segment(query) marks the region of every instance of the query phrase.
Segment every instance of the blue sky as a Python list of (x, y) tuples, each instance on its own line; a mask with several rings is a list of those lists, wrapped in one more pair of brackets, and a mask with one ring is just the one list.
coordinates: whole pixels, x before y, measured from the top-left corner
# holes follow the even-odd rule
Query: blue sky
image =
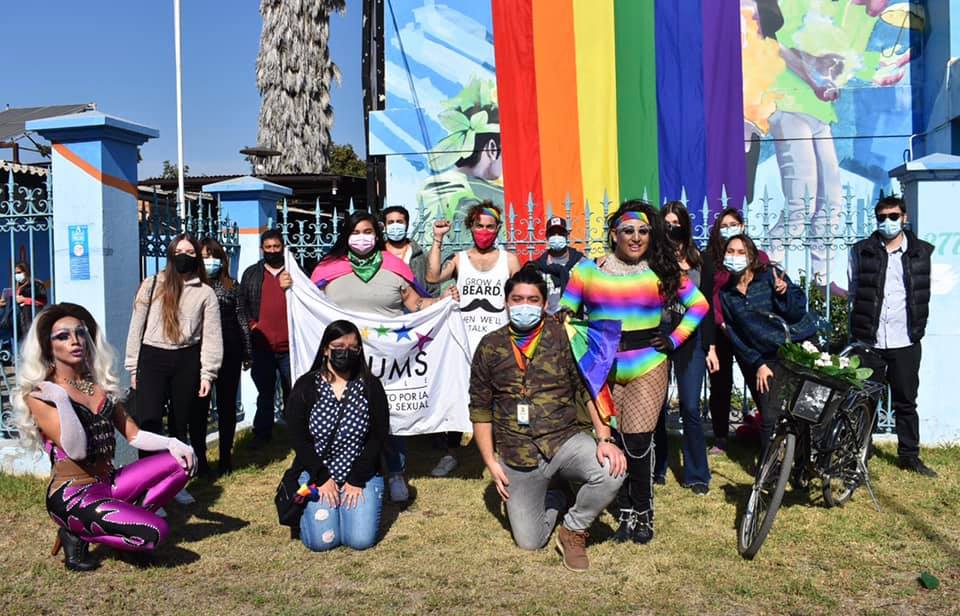
[[(143, 145), (140, 178), (158, 175), (163, 161), (176, 159), (176, 107), (172, 0), (87, 0), (47, 0), (43, 2), (5, 2), (2, 11), (3, 34), (0, 38), (0, 57), (4, 58), (0, 92), (0, 106), (24, 107), (74, 103), (96, 102), (99, 110), (159, 129), (160, 137)], [(258, 0), (182, 0), (182, 14), (185, 159), (192, 175), (248, 171), (249, 167), (237, 150), (255, 143), (260, 99), (254, 77), (261, 25)], [(343, 72), (343, 84), (333, 87), (334, 118), (333, 137), (337, 143), (349, 143), (363, 156), (363, 130), (361, 72), (361, 0), (347, 0), (347, 14), (331, 17), (331, 55)], [(0, 156), (9, 156), (9, 150), (0, 150)]]

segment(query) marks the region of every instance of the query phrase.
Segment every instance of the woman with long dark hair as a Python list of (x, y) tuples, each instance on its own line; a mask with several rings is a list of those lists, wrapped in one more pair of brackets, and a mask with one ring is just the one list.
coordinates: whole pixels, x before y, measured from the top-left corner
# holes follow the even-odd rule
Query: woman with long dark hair
[[(668, 240), (662, 217), (650, 204), (635, 199), (623, 203), (608, 219), (610, 253), (600, 265), (585, 259), (574, 268), (561, 302), (561, 309), (575, 313), (584, 312), (589, 320), (615, 320), (621, 322), (622, 332), (615, 363), (610, 375), (621, 443), (627, 454), (629, 476), (622, 486), (617, 500), (621, 524), (615, 536), (616, 542), (648, 543), (653, 537), (653, 435), (666, 395), (668, 383), (668, 354), (683, 344), (698, 325), (708, 310), (708, 303), (696, 286), (681, 270), (673, 243)], [(664, 333), (659, 329), (664, 308), (677, 300), (686, 309), (683, 317), (672, 331)]]
[(218, 300), (223, 344), (223, 360), (215, 383), (218, 429), (219, 460), (218, 467), (221, 474), (232, 473), (232, 449), (236, 426), (237, 403), (241, 370), (250, 368), (252, 357), (252, 348), (249, 319), (239, 299), (239, 285), (230, 275), (230, 260), (221, 244), (211, 237), (201, 241), (201, 250), (205, 272)]
[[(705, 356), (704, 331), (712, 327), (712, 319), (705, 317), (687, 340), (671, 353), (670, 358), (677, 385), (683, 430), (682, 453), (683, 474), (682, 485), (699, 495), (707, 495), (711, 476), (707, 459), (700, 404), (700, 395), (705, 372)], [(693, 241), (691, 219), (686, 207), (679, 201), (666, 202), (661, 211), (666, 227), (667, 235), (675, 247), (677, 260), (680, 268), (693, 284), (701, 289), (701, 272), (702, 258)], [(656, 449), (656, 462), (654, 470), (654, 482), (660, 484), (665, 483), (668, 464), (668, 442), (666, 426), (667, 403), (665, 403), (657, 427), (655, 439)], [(664, 322), (670, 329), (680, 322), (686, 310), (681, 303), (674, 301), (668, 306), (664, 316)]]
[[(11, 396), (15, 422), (22, 442), (44, 448), (52, 463), (51, 480), (46, 493), (46, 511), (59, 527), (54, 553), (64, 547), (66, 568), (78, 571), (93, 570), (98, 564), (88, 556), (88, 543), (100, 543), (121, 551), (151, 552), (168, 536), (169, 526), (157, 513), (186, 484), (196, 459), (191, 448), (178, 440), (140, 429), (127, 414), (120, 400), (121, 388), (114, 366), (116, 354), (91, 314), (78, 304), (62, 303), (46, 307), (37, 316), (22, 345), (17, 375), (17, 386)], [(120, 432), (132, 446), (142, 451), (161, 452), (118, 469), (113, 468), (116, 430)]]
[(730, 274), (729, 280), (719, 291), (726, 332), (736, 355), (745, 371), (745, 379), (753, 384), (757, 393), (755, 399), (762, 417), (762, 449), (769, 440), (781, 408), (770, 396), (772, 381), (780, 370), (777, 354), (779, 348), (785, 341), (785, 332), (781, 323), (771, 316), (781, 317), (789, 327), (791, 340), (799, 343), (816, 335), (817, 320), (814, 314), (807, 310), (805, 293), (782, 272), (759, 259), (759, 252), (753, 241), (746, 235), (737, 235), (725, 243), (723, 265)]
[(372, 547), (376, 542), (383, 497), (384, 480), (378, 473), (380, 458), (389, 427), (389, 410), (383, 386), (371, 373), (364, 353), (360, 333), (355, 324), (345, 320), (337, 320), (328, 325), (324, 332), (311, 370), (297, 380), (286, 403), (285, 413), (295, 454), (294, 468), (300, 471), (300, 483), (314, 486), (317, 492), (316, 499), (308, 503), (300, 521), (300, 537), (305, 546), (312, 551), (325, 551), (341, 545), (360, 550)]
[[(701, 274), (701, 289), (711, 303), (712, 326), (703, 330), (704, 342), (707, 347), (707, 363), (710, 385), (710, 397), (709, 402), (714, 442), (708, 453), (721, 454), (726, 451), (729, 434), (729, 423), (733, 385), (733, 369), (734, 351), (724, 327), (724, 320), (719, 297), (720, 289), (730, 280), (730, 273), (723, 265), (725, 244), (730, 238), (746, 234), (746, 225), (740, 209), (730, 207), (721, 211), (711, 229), (707, 247), (703, 254), (703, 268)], [(753, 398), (757, 395), (754, 384), (747, 376), (751, 371), (743, 366), (743, 362), (737, 358), (746, 382)], [(769, 257), (762, 251), (757, 251), (757, 258), (760, 263), (769, 264)]]
[[(162, 272), (143, 281), (137, 294), (127, 338), (125, 367), (131, 375), (131, 383), (136, 390), (136, 420), (142, 428), (162, 433), (164, 409), (169, 405), (168, 427), (171, 435), (182, 440), (189, 439), (198, 457), (198, 471), (203, 474), (209, 473), (205, 455), (207, 407), (205, 403), (220, 369), (223, 345), (219, 304), (215, 292), (207, 283), (207, 276), (200, 259), (201, 249), (197, 240), (188, 234), (180, 234), (171, 241), (167, 250), (166, 266)], [(184, 490), (176, 498), (182, 504), (193, 503), (192, 497)]]
[[(365, 211), (357, 211), (345, 218), (334, 246), (314, 270), (311, 278), (325, 293), (328, 299), (342, 309), (388, 317), (400, 317), (406, 312), (415, 312), (430, 306), (442, 298), (431, 298), (420, 285), (424, 281), (417, 281), (408, 265), (385, 249), (381, 226), (373, 215)], [(389, 474), (388, 481), (391, 500), (398, 502), (408, 501), (409, 493), (404, 475), (406, 458), (405, 441), (400, 437), (390, 437), (386, 459)], [(458, 298), (456, 287), (450, 286), (444, 296)]]

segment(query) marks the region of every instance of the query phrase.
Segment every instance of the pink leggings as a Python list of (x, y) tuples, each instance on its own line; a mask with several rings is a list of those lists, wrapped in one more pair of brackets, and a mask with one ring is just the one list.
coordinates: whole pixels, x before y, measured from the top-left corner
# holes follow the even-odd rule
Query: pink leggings
[(113, 473), (110, 477), (78, 486), (73, 480), (67, 480), (54, 490), (49, 490), (46, 502), (49, 515), (58, 524), (89, 542), (102, 543), (116, 549), (132, 551), (149, 551), (154, 549), (167, 537), (169, 530), (167, 523), (153, 512), (167, 503), (185, 486), (190, 477), (171, 454), (164, 452), (134, 462)]

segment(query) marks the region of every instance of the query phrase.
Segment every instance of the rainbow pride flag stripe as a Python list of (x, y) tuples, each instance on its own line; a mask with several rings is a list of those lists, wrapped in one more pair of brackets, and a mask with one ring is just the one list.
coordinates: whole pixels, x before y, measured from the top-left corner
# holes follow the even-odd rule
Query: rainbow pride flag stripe
[(746, 167), (743, 149), (743, 105), (739, 0), (492, 0), (498, 98), (510, 102), (499, 107), (506, 202), (524, 213), (529, 194), (534, 198), (536, 217), (542, 219), (544, 202), (550, 202), (556, 213), (569, 195), (573, 205), (570, 216), (574, 235), (585, 233), (584, 201), (598, 207), (605, 195), (612, 203), (645, 196), (653, 203), (680, 198), (682, 189), (693, 204), (699, 205), (707, 197), (716, 204), (724, 189), (734, 205), (742, 201), (746, 188)]

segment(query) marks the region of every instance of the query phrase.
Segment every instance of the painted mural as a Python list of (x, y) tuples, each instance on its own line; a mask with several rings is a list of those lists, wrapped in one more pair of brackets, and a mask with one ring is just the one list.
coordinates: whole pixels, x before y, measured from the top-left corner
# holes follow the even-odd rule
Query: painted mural
[[(387, 155), (387, 203), (422, 210), (425, 230), (435, 217), (454, 217), (481, 198), (523, 207), (532, 195), (541, 220), (549, 203), (555, 212), (570, 198), (573, 232), (582, 231), (588, 204), (647, 196), (651, 201), (687, 198), (700, 225), (700, 205), (706, 201), (712, 214), (726, 204), (749, 204), (754, 224), (775, 237), (810, 220), (815, 232), (837, 222), (849, 195), (863, 212), (880, 192), (895, 189), (886, 172), (901, 163), (920, 118), (913, 106), (916, 58), (921, 54), (925, 15), (922, 3), (881, 0), (644, 0), (388, 0), (385, 4), (387, 110), (370, 115), (370, 153)], [(815, 248), (813, 267), (823, 269), (825, 256)], [(768, 219), (758, 220), (765, 202)]]

